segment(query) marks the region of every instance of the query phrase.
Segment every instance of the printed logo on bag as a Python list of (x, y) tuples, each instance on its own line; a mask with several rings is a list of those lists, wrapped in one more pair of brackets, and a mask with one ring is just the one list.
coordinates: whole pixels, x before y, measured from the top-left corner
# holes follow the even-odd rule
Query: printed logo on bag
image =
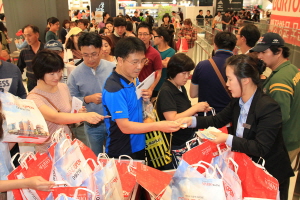
[(80, 168), (81, 160), (79, 159), (73, 163), (74, 164), (70, 166), (67, 170), (67, 176), (71, 176), (74, 181), (77, 177), (78, 177), (81, 172), (81, 168), (80, 170), (79, 166)]
[(234, 192), (231, 188), (226, 182), (227, 181), (223, 181), (224, 186), (226, 195), (228, 195), (228, 194), (232, 197), (234, 197), (234, 195), (235, 197)]
[(265, 179), (265, 182), (268, 189), (276, 191), (278, 190), (278, 184), (268, 179)]
[(218, 187), (222, 186), (219, 184), (214, 183), (210, 182), (206, 182), (204, 181), (201, 183), (205, 186)]
[(42, 162), (38, 164), (38, 168), (40, 169), (44, 169), (48, 167), (48, 166), (51, 161), (49, 157), (46, 157)]
[(211, 146), (207, 147), (201, 150), (201, 153), (204, 155), (209, 155), (209, 152), (211, 152), (211, 147), (209, 147)]

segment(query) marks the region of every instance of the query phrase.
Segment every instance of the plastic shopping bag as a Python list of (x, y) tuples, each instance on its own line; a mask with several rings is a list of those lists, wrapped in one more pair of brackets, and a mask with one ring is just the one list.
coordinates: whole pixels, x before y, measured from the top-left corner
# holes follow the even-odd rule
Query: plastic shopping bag
[[(124, 200), (122, 187), (119, 175), (116, 167), (115, 160), (112, 158), (100, 159), (101, 155), (100, 153), (98, 156), (98, 163), (103, 163), (103, 168), (95, 173), (96, 182), (96, 186), (102, 198), (100, 199), (111, 200), (117, 199)], [(105, 160), (105, 163), (101, 162)]]
[(0, 92), (0, 99), (2, 102), (2, 109), (5, 116), (5, 120), (3, 124), (4, 134), (2, 142), (40, 143), (44, 142), (48, 139), (49, 135), (48, 127), (45, 121), (43, 116), (35, 104), (32, 100), (22, 99), (11, 94), (7, 93)]

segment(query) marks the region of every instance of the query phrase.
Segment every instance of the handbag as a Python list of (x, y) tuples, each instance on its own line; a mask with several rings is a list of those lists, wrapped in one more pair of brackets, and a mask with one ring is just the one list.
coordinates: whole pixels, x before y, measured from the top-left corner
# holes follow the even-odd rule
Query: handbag
[[(161, 131), (153, 131), (146, 133), (146, 149), (145, 147), (147, 158), (149, 159), (148, 164), (153, 167), (156, 168), (164, 166), (172, 161), (171, 146), (172, 134), (171, 132), (170, 143), (168, 140), (165, 133)], [(160, 121), (155, 108), (156, 107), (156, 103), (155, 101), (153, 109), (152, 107), (152, 113), (154, 114), (155, 118), (156, 121)], [(157, 99), (159, 95), (160, 94), (158, 94)]]
[(232, 98), (231, 94), (227, 87), (226, 88), (226, 83), (223, 77), (220, 72), (220, 71), (217, 66), (213, 59), (211, 58), (210, 57), (209, 61), (211, 64), (213, 68), (219, 79), (225, 90), (229, 96), (231, 98)]

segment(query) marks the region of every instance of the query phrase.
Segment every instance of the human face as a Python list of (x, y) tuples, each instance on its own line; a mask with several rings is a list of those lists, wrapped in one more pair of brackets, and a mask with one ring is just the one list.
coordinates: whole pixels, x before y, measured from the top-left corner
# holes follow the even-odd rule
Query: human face
[(107, 29), (104, 30), (104, 35), (110, 35), (112, 33)]
[[(113, 30), (113, 25), (111, 24), (107, 24), (106, 27), (109, 31), (111, 34)], [(126, 30), (126, 29), (125, 28), (125, 30)]]
[(102, 47), (101, 48), (103, 57), (104, 56), (106, 56), (110, 55), (111, 51), (111, 47), (107, 41), (103, 39), (102, 40)]
[(105, 17), (105, 19), (108, 19), (110, 16), (108, 13)]
[(238, 98), (242, 96), (242, 92), (241, 87), (237, 78), (234, 73), (234, 71), (233, 66), (230, 66), (230, 65), (226, 67), (226, 72), (227, 80), (226, 85), (234, 98)]
[(236, 33), (237, 41), (236, 46), (239, 46), (239, 48), (242, 44), (242, 40), (243, 36), (240, 35), (241, 31), (243, 27), (241, 27), (238, 31), (237, 35)]
[(221, 16), (221, 12), (216, 13), (219, 15), (217, 16)]
[(190, 71), (186, 71), (184, 72), (178, 73), (172, 80), (177, 87), (184, 86), (187, 82), (190, 75)]
[(153, 31), (154, 41), (154, 45), (158, 45), (162, 42), (163, 38), (163, 37), (158, 35), (155, 31)]
[(50, 29), (55, 32), (59, 30), (60, 23), (58, 22), (57, 22), (53, 24), (51, 22), (50, 25)]
[(117, 72), (124, 76), (124, 77), (130, 81), (134, 78), (137, 78), (144, 65), (147, 60), (147, 59), (145, 56), (144, 52), (135, 52), (137, 53), (132, 53), (128, 55), (125, 59), (118, 57), (118, 63), (121, 63), (117, 65)]
[(210, 15), (210, 11), (207, 11), (207, 15), (209, 16)]
[(184, 27), (188, 29), (192, 27), (191, 26), (190, 24), (184, 24)]
[(139, 28), (138, 33), (138, 38), (142, 40), (146, 46), (149, 46), (150, 38), (151, 40), (151, 35), (148, 28), (144, 27), (140, 27), (142, 28)]
[(166, 18), (163, 18), (165, 24), (168, 24), (169, 22), (169, 17), (164, 17)]
[(199, 14), (202, 15), (203, 15), (203, 11), (200, 11)]
[(78, 44), (78, 40), (80, 35), (79, 36), (79, 32), (77, 35), (74, 35), (70, 38), (72, 38), (74, 44)]
[(278, 61), (280, 54), (276, 55), (274, 55), (272, 51), (269, 48), (266, 50), (258, 53), (258, 58), (262, 60), (267, 64), (265, 65), (273, 70), (273, 66), (274, 68), (278, 63)]
[(82, 29), (83, 32), (85, 29), (85, 27), (83, 23), (79, 22), (77, 26), (78, 28)]
[(69, 29), (70, 27), (70, 23), (66, 23), (65, 25), (66, 29)]
[(62, 70), (60, 70), (56, 72), (46, 73), (45, 73), (44, 77), (44, 81), (47, 85), (52, 86), (57, 86), (62, 77)]
[(81, 48), (81, 52), (85, 65), (94, 69), (96, 69), (98, 66), (100, 62), (100, 58), (101, 59), (99, 54), (101, 53), (101, 48), (96, 48), (92, 45), (88, 46), (82, 46)]
[(126, 27), (124, 26), (117, 26), (119, 27), (115, 27), (115, 29), (116, 33), (120, 36), (123, 35), (126, 31)]
[(38, 42), (39, 34), (40, 33), (34, 33), (31, 27), (28, 27), (24, 29), (24, 37), (27, 42), (29, 45), (33, 45), (37, 43)]

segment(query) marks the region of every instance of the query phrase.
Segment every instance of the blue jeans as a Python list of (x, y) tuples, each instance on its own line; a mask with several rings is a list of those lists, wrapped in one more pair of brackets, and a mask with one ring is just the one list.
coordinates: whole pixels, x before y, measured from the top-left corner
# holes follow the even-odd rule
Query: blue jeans
[(104, 123), (97, 127), (93, 127), (89, 126), (85, 121), (84, 124), (84, 128), (87, 135), (89, 139), (91, 150), (95, 153), (97, 157), (99, 153), (103, 153), (103, 146), (105, 145), (106, 135), (106, 127)]

